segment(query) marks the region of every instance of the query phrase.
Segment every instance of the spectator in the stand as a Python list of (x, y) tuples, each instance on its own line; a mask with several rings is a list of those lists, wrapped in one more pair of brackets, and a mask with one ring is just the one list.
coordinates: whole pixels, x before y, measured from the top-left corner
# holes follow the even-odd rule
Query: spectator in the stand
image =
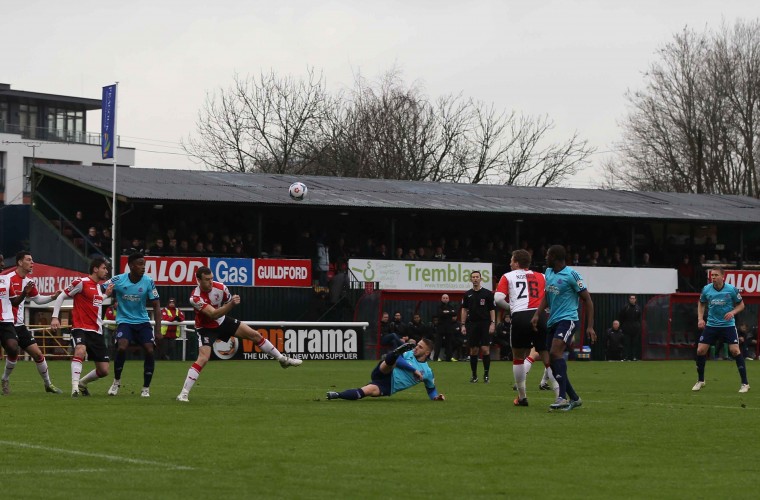
[(684, 255), (682, 260), (677, 269), (678, 285), (679, 291), (684, 292), (689, 292), (694, 291), (692, 279), (694, 272), (691, 264), (689, 255)]
[(320, 236), (317, 240), (316, 248), (315, 271), (316, 269), (319, 286), (327, 286), (328, 282), (328, 273), (330, 264), (329, 247), (324, 236)]
[(631, 361), (637, 361), (641, 356), (641, 317), (642, 313), (641, 309), (637, 304), (637, 299), (635, 295), (631, 294), (628, 298), (628, 304), (619, 312), (618, 316), (624, 335), (624, 342), (625, 346), (624, 359)]
[(215, 245), (213, 241), (207, 241), (204, 246), (204, 253), (205, 253), (209, 255), (213, 255), (217, 253), (215, 247)]
[(650, 253), (644, 252), (642, 255), (641, 264), (640, 262), (639, 267), (651, 267)]
[(752, 331), (744, 321), (738, 325), (737, 331), (739, 339), (739, 345), (740, 351), (745, 358), (746, 359), (751, 360), (755, 357), (757, 346), (757, 341)]
[(296, 242), (296, 254), (301, 257), (308, 258), (315, 254), (316, 250), (316, 245), (314, 241), (311, 237), (311, 232), (307, 229), (303, 229), (299, 235)]
[(85, 219), (82, 210), (76, 210), (74, 218), (72, 222), (73, 227), (83, 235), (86, 235), (90, 226), (90, 225)]
[(197, 241), (194, 246), (193, 253), (197, 255), (204, 255), (205, 253), (205, 247), (203, 242), (201, 241)]
[(623, 265), (621, 254), (618, 252), (614, 252), (612, 256), (611, 262), (610, 265), (614, 267), (622, 267)]
[(436, 336), (435, 359), (442, 360), (441, 352), (444, 351), (444, 355), (443, 359), (450, 361), (453, 355), (452, 344), (457, 326), (457, 309), (456, 304), (451, 302), (448, 294), (442, 294), (437, 313), (438, 321), (438, 328), (436, 331)]
[(368, 259), (374, 258), (376, 254), (376, 250), (375, 245), (373, 238), (367, 237), (364, 244), (360, 251), (360, 255), (365, 258), (370, 258)]
[(88, 245), (86, 245), (86, 253), (92, 257), (97, 256), (103, 253), (103, 246), (102, 241), (95, 226), (90, 226), (88, 230), (85, 238)]
[(394, 259), (399, 260), (403, 260), (407, 257), (405, 257), (404, 249), (401, 247), (397, 247), (395, 251), (394, 258)]
[(136, 253), (144, 253), (145, 250), (140, 239), (138, 238), (133, 238), (131, 242), (131, 246), (125, 249), (123, 253), (130, 255)]
[(443, 252), (443, 248), (441, 246), (437, 246), (436, 248), (435, 246), (434, 255), (433, 253), (432, 259), (436, 261), (442, 261), (446, 260), (446, 256)]
[(390, 324), (390, 331), (397, 334), (402, 341), (402, 342), (406, 342), (408, 340), (408, 336), (406, 332), (406, 326), (403, 320), (401, 312), (397, 311), (394, 315), (393, 319)]
[(101, 249), (104, 255), (110, 256), (111, 254), (112, 240), (110, 227), (104, 227), (100, 232)]
[(179, 249), (178, 253), (181, 255), (188, 255), (191, 253), (191, 249), (188, 240), (184, 239), (182, 239), (179, 244)]
[(575, 267), (580, 265), (580, 256), (578, 252), (576, 252), (572, 254), (572, 257), (570, 265)]
[(169, 242), (167, 246), (166, 244), (165, 254), (167, 255), (174, 256), (178, 255), (180, 251), (177, 245), (177, 239), (173, 237), (168, 240), (170, 241)]
[(282, 248), (282, 244), (277, 242), (273, 244), (271, 254), (270, 252), (269, 257), (275, 258), (279, 258), (282, 257), (283, 253)]
[(415, 249), (414, 248), (410, 248), (407, 252), (404, 258), (406, 260), (417, 260), (417, 254)]
[(162, 238), (157, 238), (152, 246), (150, 247), (149, 252), (150, 255), (158, 256), (167, 255), (165, 246)]
[(404, 342), (395, 330), (393, 330), (393, 323), (390, 322), (390, 317), (388, 312), (383, 312), (381, 317), (380, 328), (380, 343), (386, 345), (392, 350), (402, 345)]
[(413, 316), (412, 321), (407, 324), (406, 330), (407, 338), (416, 342), (420, 341), (424, 337), (428, 337), (428, 328), (422, 321), (420, 313), (414, 313)]
[(238, 257), (243, 257), (244, 255), (244, 250), (241, 244), (238, 243), (233, 247), (232, 252), (233, 256)]
[(496, 263), (498, 259), (498, 255), (494, 247), (494, 242), (490, 239), (486, 244), (486, 246), (482, 254), (482, 261), (490, 263)]
[(112, 212), (108, 209), (106, 209), (99, 223), (96, 224), (99, 230), (106, 228), (111, 228), (113, 223), (112, 218)]
[(390, 255), (387, 248), (387, 244), (381, 243), (378, 247), (378, 248), (376, 256), (377, 259), (389, 259)]
[(427, 256), (425, 252), (425, 248), (421, 246), (419, 246), (417, 252), (417, 259), (420, 260), (427, 260)]
[(459, 261), (463, 259), (462, 251), (460, 247), (460, 242), (458, 238), (454, 238), (449, 246), (446, 250), (448, 260), (455, 261)]
[(344, 236), (340, 236), (335, 244), (330, 246), (330, 252), (332, 257), (336, 259), (336, 262), (342, 261), (347, 262), (352, 257), (351, 253), (346, 245)]
[(606, 355), (608, 361), (617, 360), (617, 361), (622, 360), (624, 339), (625, 336), (618, 320), (614, 320), (611, 328), (608, 329), (606, 333)]

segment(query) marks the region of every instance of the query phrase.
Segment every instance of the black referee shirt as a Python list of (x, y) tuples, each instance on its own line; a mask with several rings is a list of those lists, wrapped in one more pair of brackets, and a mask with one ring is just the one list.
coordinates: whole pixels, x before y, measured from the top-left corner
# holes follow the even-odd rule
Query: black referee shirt
[(493, 293), (485, 288), (481, 287), (478, 291), (471, 289), (465, 292), (462, 307), (467, 309), (467, 322), (491, 322), (490, 311), (494, 310), (494, 297)]

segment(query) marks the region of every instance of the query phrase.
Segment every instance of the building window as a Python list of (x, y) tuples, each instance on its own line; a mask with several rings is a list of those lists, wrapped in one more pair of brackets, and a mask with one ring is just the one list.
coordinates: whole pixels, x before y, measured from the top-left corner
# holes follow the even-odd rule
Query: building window
[(8, 122), (8, 102), (0, 102), (0, 133), (5, 132)]
[(25, 104), (19, 104), (19, 127), (24, 137), (31, 138), (36, 138), (38, 130), (37, 131), (38, 124), (37, 115), (38, 111), (37, 106)]

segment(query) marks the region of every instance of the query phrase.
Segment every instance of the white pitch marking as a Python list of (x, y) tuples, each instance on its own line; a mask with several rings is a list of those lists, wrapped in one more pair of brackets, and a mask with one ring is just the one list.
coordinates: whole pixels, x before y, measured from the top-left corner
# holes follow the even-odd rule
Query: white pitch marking
[(18, 442), (0, 440), (0, 445), (12, 446), (18, 448), (33, 449), (59, 453), (96, 458), (107, 460), (125, 462), (134, 464), (151, 465), (161, 466), (169, 469), (178, 470), (194, 470), (194, 467), (168, 464), (160, 462), (104, 454), (57, 448)]

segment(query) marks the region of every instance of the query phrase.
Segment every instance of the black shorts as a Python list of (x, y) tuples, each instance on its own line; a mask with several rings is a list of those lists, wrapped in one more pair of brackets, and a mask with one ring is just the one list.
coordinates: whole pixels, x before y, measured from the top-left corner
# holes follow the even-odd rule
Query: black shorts
[(380, 368), (382, 361), (373, 369), (371, 376), (371, 380), (370, 384), (377, 386), (380, 392), (380, 396), (390, 396), (392, 388), (392, 370), (390, 373), (386, 374), (381, 371)]
[(32, 332), (24, 325), (15, 325), (15, 329), (19, 344), (20, 348), (25, 349), (31, 345), (37, 343)]
[(104, 336), (96, 332), (79, 329), (71, 329), (71, 342), (74, 347), (78, 345), (85, 345), (88, 357), (91, 361), (98, 362), (110, 362), (108, 350)]
[(15, 329), (13, 323), (9, 322), (2, 322), (0, 325), (0, 341), (4, 347), (9, 340), (14, 340), (18, 341), (18, 337)]
[(538, 331), (534, 330), (531, 323), (531, 320), (535, 312), (534, 310), (517, 311), (511, 315), (510, 338), (510, 343), (513, 348), (520, 348), (527, 349), (533, 347), (538, 351), (542, 351), (547, 350), (546, 341), (547, 332), (545, 314), (540, 318), (537, 327)]
[(491, 324), (490, 320), (485, 321), (471, 322), (465, 322), (467, 338), (467, 343), (470, 348), (485, 346), (489, 346), (491, 342), (489, 331), (489, 328)]
[(240, 321), (231, 317), (226, 316), (222, 324), (215, 328), (200, 328), (197, 330), (199, 347), (206, 346), (211, 347), (216, 340), (226, 342), (235, 335), (240, 325)]

